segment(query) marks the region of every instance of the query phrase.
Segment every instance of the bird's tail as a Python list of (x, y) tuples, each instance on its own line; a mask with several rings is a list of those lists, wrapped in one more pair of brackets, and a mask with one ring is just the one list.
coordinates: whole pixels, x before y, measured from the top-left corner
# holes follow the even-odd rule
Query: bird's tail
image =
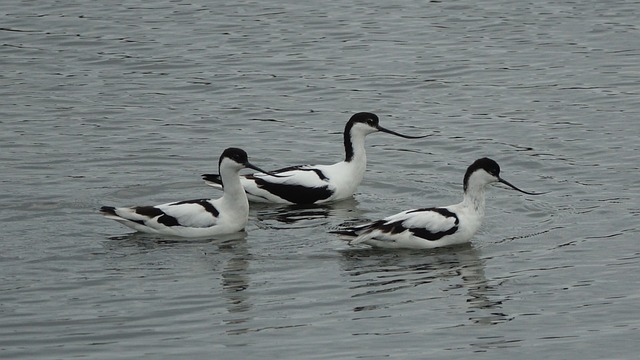
[(222, 185), (222, 180), (220, 175), (218, 174), (203, 174), (202, 177), (206, 184), (213, 187), (220, 188)]
[(102, 206), (99, 211), (104, 215), (109, 215), (118, 216), (115, 211), (116, 209), (115, 207), (109, 206)]

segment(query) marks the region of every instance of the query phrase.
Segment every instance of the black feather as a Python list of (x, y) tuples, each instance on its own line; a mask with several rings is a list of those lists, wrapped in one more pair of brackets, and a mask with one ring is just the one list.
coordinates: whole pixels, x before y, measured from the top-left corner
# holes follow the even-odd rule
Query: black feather
[(116, 207), (107, 206), (103, 206), (100, 208), (100, 212), (107, 214), (118, 216), (115, 212)]
[(194, 200), (188, 200), (176, 202), (171, 204), (171, 205), (192, 204), (197, 204), (203, 207), (207, 212), (211, 213), (214, 217), (218, 217), (219, 215), (219, 211), (206, 199), (196, 199)]
[(222, 185), (222, 181), (220, 175), (218, 174), (202, 174), (202, 176), (203, 180)]

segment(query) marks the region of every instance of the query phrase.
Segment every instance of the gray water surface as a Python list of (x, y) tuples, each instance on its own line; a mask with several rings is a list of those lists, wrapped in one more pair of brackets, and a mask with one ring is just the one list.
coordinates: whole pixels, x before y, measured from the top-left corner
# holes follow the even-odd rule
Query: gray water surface
[[(635, 359), (640, 350), (639, 279), (640, 188), (639, 184), (640, 30), (637, 1), (533, 2), (491, 1), (426, 2), (422, 1), (260, 2), (155, 1), (79, 2), (9, 1), (0, 15), (0, 143), (1, 190), (0, 355), (3, 359), (135, 358), (244, 359), (464, 359)], [(268, 169), (305, 163), (333, 163), (344, 157), (340, 136), (349, 115), (363, 110), (377, 113), (383, 126), (402, 133), (435, 135), (421, 140), (406, 140), (379, 133), (367, 137), (368, 171), (354, 199), (319, 207), (252, 206), (247, 232), (219, 239), (181, 240), (138, 234), (98, 215), (98, 206), (148, 204), (221, 195), (203, 184), (198, 175), (215, 171), (219, 154), (228, 146), (243, 147), (256, 165)], [(410, 208), (454, 204), (461, 199), (462, 176), (468, 164), (485, 155), (498, 161), (505, 179), (526, 190), (551, 192), (534, 198), (495, 185), (489, 190), (485, 223), (469, 245), (428, 251), (383, 251), (351, 247), (327, 231), (344, 224), (375, 219)]]

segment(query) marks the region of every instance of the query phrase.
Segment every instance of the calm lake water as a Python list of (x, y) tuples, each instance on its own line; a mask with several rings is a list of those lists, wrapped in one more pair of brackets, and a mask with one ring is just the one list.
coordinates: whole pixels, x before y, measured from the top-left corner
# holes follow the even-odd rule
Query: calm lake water
[[(640, 279), (640, 127), (640, 24), (637, 1), (526, 2), (508, 1), (347, 1), (323, 3), (287, 0), (278, 2), (142, 1), (101, 1), (5, 1), (0, 19), (0, 144), (1, 188), (0, 357), (4, 359), (178, 359), (518, 359), (636, 359), (640, 350)], [(368, 171), (354, 199), (323, 207), (301, 208), (252, 206), (246, 233), (221, 239), (175, 240), (138, 234), (97, 214), (98, 206), (148, 204), (221, 195), (201, 182), (199, 174), (215, 171), (218, 157), (226, 146), (243, 147), (254, 164), (267, 169), (304, 163), (333, 163), (343, 158), (341, 132), (350, 114), (361, 111), (377, 112), (383, 126), (403, 133), (435, 135), (422, 140), (406, 140), (379, 133), (367, 137)], [(461, 199), (462, 176), (468, 164), (485, 155), (500, 162), (503, 178), (526, 190), (551, 192), (534, 198), (495, 185), (488, 193), (486, 221), (470, 245), (430, 251), (383, 251), (351, 247), (327, 232), (345, 223), (375, 219), (409, 208), (454, 204)]]

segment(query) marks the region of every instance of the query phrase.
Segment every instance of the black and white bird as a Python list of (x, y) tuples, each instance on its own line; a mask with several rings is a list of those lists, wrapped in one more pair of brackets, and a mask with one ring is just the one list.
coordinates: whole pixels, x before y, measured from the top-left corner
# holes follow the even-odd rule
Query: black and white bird
[[(249, 200), (254, 202), (288, 204), (318, 204), (345, 199), (352, 196), (363, 179), (366, 167), (365, 137), (369, 134), (376, 132), (383, 132), (404, 138), (415, 139), (428, 136), (411, 136), (400, 134), (382, 127), (379, 123), (379, 117), (372, 113), (362, 112), (354, 114), (347, 123), (344, 130), (344, 146), (346, 155), (344, 160), (331, 165), (305, 165), (286, 167), (272, 172), (282, 177), (264, 174), (253, 174), (241, 176), (241, 182), (248, 195)], [(203, 174), (203, 178), (207, 184), (217, 188), (221, 187), (221, 179), (219, 174)]]
[(269, 173), (248, 162), (247, 152), (238, 148), (227, 148), (220, 157), (218, 166), (224, 188), (223, 196), (217, 199), (199, 199), (174, 202), (151, 206), (119, 207), (103, 206), (99, 211), (107, 218), (115, 220), (126, 226), (141, 232), (186, 237), (205, 237), (235, 233), (243, 230), (248, 220), (249, 206), (248, 200), (240, 182), (239, 171), (244, 168), (250, 168), (265, 173)]
[(538, 195), (543, 194), (523, 191), (500, 177), (500, 167), (494, 160), (482, 157), (469, 166), (465, 174), (463, 184), (464, 192), (463, 201), (457, 204), (443, 207), (418, 208), (401, 212), (376, 221), (361, 225), (342, 229), (333, 232), (350, 241), (350, 244), (365, 244), (373, 247), (418, 249), (433, 248), (465, 243), (471, 239), (480, 227), (485, 211), (485, 189), (490, 183), (500, 182), (516, 190), (529, 195)]

